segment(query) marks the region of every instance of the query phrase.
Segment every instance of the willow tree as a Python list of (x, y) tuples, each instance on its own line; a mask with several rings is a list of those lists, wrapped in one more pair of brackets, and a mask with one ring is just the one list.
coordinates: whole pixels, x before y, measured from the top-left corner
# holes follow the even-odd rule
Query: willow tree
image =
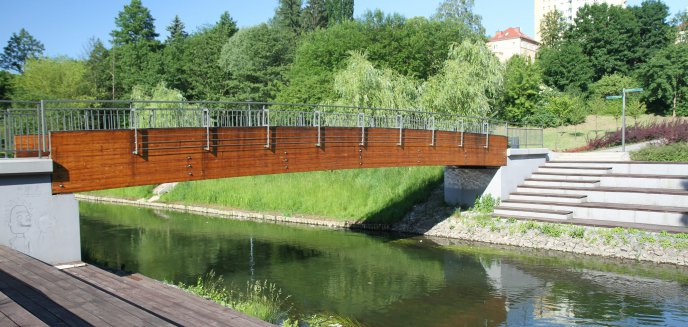
[(388, 68), (377, 68), (360, 52), (352, 51), (347, 61), (346, 67), (335, 75), (334, 82), (334, 88), (338, 97), (337, 104), (365, 107), (390, 108), (401, 108), (408, 109), (417, 107), (417, 101), (419, 97), (418, 87), (416, 82)]
[(503, 66), (483, 43), (467, 40), (459, 44), (452, 45), (449, 53), (449, 57), (438, 75), (432, 77), (424, 84), (421, 100), (422, 106), (428, 111), (483, 117), (490, 116), (495, 113), (494, 105), (496, 100), (499, 96), (503, 85)]

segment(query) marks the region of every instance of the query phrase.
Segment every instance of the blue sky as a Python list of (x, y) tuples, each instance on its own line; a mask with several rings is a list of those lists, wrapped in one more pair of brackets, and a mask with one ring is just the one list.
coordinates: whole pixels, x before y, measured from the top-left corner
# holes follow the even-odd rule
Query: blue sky
[[(129, 0), (3, 0), (0, 4), (0, 46), (4, 46), (12, 33), (23, 27), (44, 44), (47, 56), (66, 55), (77, 58), (83, 55), (88, 39), (95, 36), (105, 41), (109, 40), (109, 32), (115, 27), (114, 18)], [(278, 0), (143, 0), (144, 6), (148, 7), (156, 21), (156, 30), (162, 38), (166, 37), (165, 28), (177, 13), (186, 25), (188, 31), (194, 31), (200, 26), (215, 23), (223, 11), (228, 11), (241, 27), (254, 25), (266, 21), (273, 15)], [(528, 35), (533, 35), (533, 0), (476, 0), (475, 11), (483, 17), (483, 23), (489, 35), (501, 29), (512, 26), (519, 26)], [(364, 11), (378, 8), (387, 13), (396, 12), (408, 17), (432, 15), (441, 0), (355, 0), (355, 17), (361, 15)], [(673, 14), (688, 7), (686, 0), (664, 0)], [(638, 5), (642, 0), (628, 0), (629, 5)]]

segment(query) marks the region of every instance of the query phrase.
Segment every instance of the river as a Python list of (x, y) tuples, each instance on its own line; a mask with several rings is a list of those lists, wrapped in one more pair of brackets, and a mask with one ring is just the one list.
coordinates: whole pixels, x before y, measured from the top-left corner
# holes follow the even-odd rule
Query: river
[(684, 268), (622, 261), (549, 252), (539, 252), (388, 233), (369, 233), (233, 220), (141, 208), (80, 202), (82, 251), (84, 261), (143, 274), (159, 280), (189, 283), (212, 271), (223, 278), (228, 285), (244, 285), (250, 280), (273, 282), (287, 295), (296, 313), (330, 312), (354, 318), (368, 326), (500, 326), (601, 325), (624, 326), (633, 325), (688, 326), (688, 270)]

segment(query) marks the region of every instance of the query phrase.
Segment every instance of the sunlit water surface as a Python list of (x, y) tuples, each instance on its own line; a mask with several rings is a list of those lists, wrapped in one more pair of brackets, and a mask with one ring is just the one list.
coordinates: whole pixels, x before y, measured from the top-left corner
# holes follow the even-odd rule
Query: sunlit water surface
[(374, 234), (213, 218), (189, 214), (112, 205), (80, 203), (83, 260), (114, 268), (137, 272), (159, 280), (189, 283), (212, 271), (230, 284), (241, 287), (249, 280), (266, 280), (276, 284), (289, 299), (295, 313), (331, 312), (354, 318), (368, 326), (503, 326), (600, 325), (623, 326), (650, 325), (688, 326), (688, 269), (606, 260), (597, 258), (498, 248), (480, 244), (438, 245), (447, 241), (388, 234)]

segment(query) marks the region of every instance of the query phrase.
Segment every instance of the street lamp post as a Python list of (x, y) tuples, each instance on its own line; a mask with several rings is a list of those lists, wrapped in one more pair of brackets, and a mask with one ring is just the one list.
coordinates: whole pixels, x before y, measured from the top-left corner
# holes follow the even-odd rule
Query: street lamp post
[(622, 152), (625, 152), (625, 141), (626, 117), (625, 113), (626, 101), (626, 94), (629, 93), (641, 92), (644, 90), (641, 88), (632, 88), (628, 89), (624, 88), (623, 90), (622, 88), (622, 95), (618, 96), (607, 96), (606, 99), (617, 99), (621, 98), (622, 100)]

